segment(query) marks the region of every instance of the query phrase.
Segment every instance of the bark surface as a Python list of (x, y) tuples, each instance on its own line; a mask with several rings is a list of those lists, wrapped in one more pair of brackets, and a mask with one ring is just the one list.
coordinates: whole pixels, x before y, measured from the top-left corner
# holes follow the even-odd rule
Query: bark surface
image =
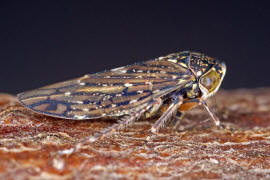
[(15, 97), (7, 94), (0, 94), (0, 179), (131, 179), (180, 179), (200, 179), (204, 178), (211, 179), (257, 179), (261, 178), (270, 179), (270, 89), (266, 88), (259, 89), (222, 91), (208, 101), (226, 129), (217, 128), (211, 120), (205, 121), (210, 117), (200, 106), (186, 114), (178, 130), (173, 130), (171, 125), (162, 129), (159, 134), (146, 141), (151, 126), (158, 117), (137, 122), (133, 124), (125, 130), (113, 134), (99, 141), (84, 145), (80, 151), (67, 155), (62, 153), (73, 147), (76, 143), (113, 124), (116, 120), (94, 120), (78, 121), (54, 118), (37, 114), (21, 106)]

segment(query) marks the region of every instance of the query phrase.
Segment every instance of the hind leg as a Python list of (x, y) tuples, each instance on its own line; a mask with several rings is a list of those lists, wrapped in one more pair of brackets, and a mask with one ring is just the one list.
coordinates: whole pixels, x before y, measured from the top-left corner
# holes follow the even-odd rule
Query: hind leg
[(70, 154), (81, 149), (81, 146), (87, 143), (95, 142), (97, 140), (104, 138), (104, 137), (109, 135), (116, 131), (118, 131), (125, 128), (140, 118), (144, 113), (150, 109), (160, 107), (160, 106), (162, 103), (161, 99), (157, 98), (159, 99), (155, 99), (145, 104), (141, 105), (141, 107), (140, 107), (135, 110), (130, 112), (130, 114), (125, 116), (117, 123), (112, 126), (107, 128), (103, 130), (99, 133), (95, 134), (94, 136), (90, 136), (81, 142), (80, 142), (73, 148), (72, 149), (61, 152), (59, 153), (62, 154)]
[(172, 116), (174, 116), (177, 110), (183, 102), (183, 97), (180, 95), (176, 97), (175, 98), (163, 115), (158, 119), (152, 127), (151, 129), (151, 133), (156, 134), (159, 130), (161, 128), (170, 120)]

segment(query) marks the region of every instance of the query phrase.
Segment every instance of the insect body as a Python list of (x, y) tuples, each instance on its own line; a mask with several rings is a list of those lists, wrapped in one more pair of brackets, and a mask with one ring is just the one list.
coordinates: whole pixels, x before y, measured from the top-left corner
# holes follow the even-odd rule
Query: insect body
[(204, 100), (215, 93), (218, 89), (224, 77), (226, 70), (225, 63), (200, 53), (186, 51), (178, 53), (172, 54), (152, 60), (93, 74), (88, 75), (75, 79), (54, 84), (30, 91), (19, 94), (18, 98), (21, 103), (28, 108), (34, 111), (45, 115), (69, 119), (81, 120), (105, 117), (119, 117), (121, 121), (97, 135), (91, 137), (86, 141), (94, 141), (99, 138), (112, 132), (112, 131), (121, 129), (140, 118), (144, 114), (153, 115), (164, 103), (168, 104), (168, 108), (151, 128), (151, 132), (155, 133), (175, 114), (177, 110), (184, 111), (190, 109), (196, 105), (202, 104), (209, 113), (218, 126), (220, 121), (210, 110)]

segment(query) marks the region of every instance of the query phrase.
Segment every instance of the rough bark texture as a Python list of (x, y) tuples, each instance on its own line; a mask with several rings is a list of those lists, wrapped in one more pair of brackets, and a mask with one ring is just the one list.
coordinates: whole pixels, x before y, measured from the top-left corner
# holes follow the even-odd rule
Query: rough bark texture
[[(261, 178), (270, 179), (270, 89), (262, 88), (261, 89), (221, 91), (210, 102), (211, 106), (227, 129), (221, 129), (214, 126), (211, 120), (203, 121), (210, 117), (200, 107), (190, 111), (182, 121), (182, 126), (177, 131), (168, 126), (161, 130), (159, 134), (146, 142), (150, 126), (157, 118), (137, 122), (125, 130), (121, 131), (94, 143), (85, 145), (80, 151), (69, 155), (58, 153), (74, 146), (78, 142), (89, 136), (116, 122), (112, 120), (98, 120), (74, 121), (39, 115), (24, 108), (19, 104), (14, 96), (4, 94), (0, 94), (0, 110), (1, 114), (0, 121), (0, 179), (123, 179), (153, 179), (157, 178), (164, 179), (200, 179), (204, 178), (211, 179), (257, 179)], [(14, 111), (6, 112), (13, 109)]]

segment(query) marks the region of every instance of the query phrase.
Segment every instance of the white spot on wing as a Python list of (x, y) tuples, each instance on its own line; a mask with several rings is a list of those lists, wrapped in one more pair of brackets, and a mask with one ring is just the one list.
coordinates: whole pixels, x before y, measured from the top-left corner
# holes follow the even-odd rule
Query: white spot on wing
[(83, 104), (83, 101), (75, 101), (75, 103), (79, 104)]
[(133, 86), (133, 85), (129, 83), (125, 83), (124, 85), (125, 87), (129, 87)]
[(177, 63), (177, 60), (175, 59), (168, 59), (168, 61), (175, 63)]
[(71, 92), (65, 92), (65, 96), (70, 96), (71, 94)]
[(134, 99), (129, 102), (130, 104), (133, 103), (137, 102), (137, 99)]
[(114, 72), (122, 69), (123, 68), (125, 67), (117, 67), (119, 68), (115, 68), (110, 71), (113, 71)]
[(88, 78), (91, 77), (87, 74), (86, 74), (81, 78), (86, 79), (84, 78)]
[(159, 57), (158, 60), (161, 60), (165, 58), (166, 57)]

